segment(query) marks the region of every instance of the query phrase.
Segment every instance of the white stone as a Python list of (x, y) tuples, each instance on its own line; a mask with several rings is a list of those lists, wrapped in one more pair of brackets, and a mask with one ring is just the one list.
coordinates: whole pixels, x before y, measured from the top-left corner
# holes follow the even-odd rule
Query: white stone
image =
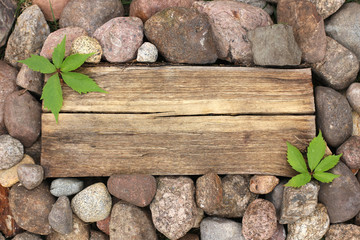
[(158, 57), (158, 51), (155, 45), (149, 42), (146, 42), (142, 44), (138, 50), (137, 57), (137, 61), (140, 62), (156, 62), (156, 61)]

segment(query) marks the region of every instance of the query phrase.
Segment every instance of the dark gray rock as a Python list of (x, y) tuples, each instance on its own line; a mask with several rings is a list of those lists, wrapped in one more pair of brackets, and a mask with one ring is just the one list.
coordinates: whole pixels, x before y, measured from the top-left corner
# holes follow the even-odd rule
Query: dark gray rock
[(6, 42), (7, 38), (12, 26), (15, 19), (16, 3), (15, 1), (11, 0), (3, 0), (1, 1), (0, 2), (0, 47), (4, 46)]
[(323, 203), (327, 208), (331, 223), (337, 223), (344, 222), (355, 217), (360, 210), (360, 185), (358, 181), (354, 175), (351, 171), (345, 164), (340, 161), (337, 166), (330, 170), (331, 173), (340, 175), (340, 177), (334, 179), (332, 183), (320, 183), (319, 202)]
[(75, 194), (79, 192), (83, 189), (84, 185), (84, 182), (78, 179), (72, 178), (59, 178), (54, 180), (53, 180), (51, 184), (50, 189), (51, 194), (57, 197), (64, 196), (69, 196)]
[(185, 8), (170, 8), (153, 15), (145, 24), (145, 34), (148, 40), (154, 44), (167, 61), (177, 63), (203, 64), (214, 63), (217, 59), (215, 44), (212, 37), (210, 24), (204, 14), (199, 14), (195, 9)]
[(204, 240), (234, 240), (232, 239), (241, 240), (245, 240), (245, 238), (242, 233), (242, 228), (241, 223), (230, 220), (229, 219), (213, 217), (204, 218), (200, 225), (201, 239)]
[(20, 67), (23, 65), (17, 62), (17, 61), (26, 59), (32, 55), (30, 54), (39, 54), (42, 46), (45, 40), (50, 32), (49, 26), (48, 26), (43, 14), (40, 9), (37, 5), (32, 5), (24, 10), (17, 20), (14, 31), (10, 36), (7, 45), (5, 53), (5, 60), (9, 62), (13, 67)]
[(351, 108), (348, 102), (345, 97), (338, 92), (330, 88), (326, 87), (319, 86), (315, 88), (315, 96), (317, 119), (317, 123), (318, 127), (322, 132), (325, 139), (328, 145), (334, 147), (338, 147), (350, 137), (352, 133), (353, 129), (353, 124), (352, 119)]
[(360, 167), (360, 136), (352, 136), (337, 149), (336, 154), (343, 154), (341, 158), (341, 159), (349, 168), (354, 169), (359, 169)]
[(359, 32), (360, 26), (360, 4), (355, 2), (351, 2), (345, 4), (334, 14), (326, 21), (325, 26), (325, 30), (328, 35), (334, 39), (354, 53), (357, 57), (360, 62), (360, 36)]
[(333, 224), (335, 225), (331, 225), (329, 230), (328, 231), (325, 236), (326, 240), (342, 240), (358, 240), (360, 235), (360, 226), (352, 225), (354, 224)]
[(70, 204), (70, 200), (65, 196), (60, 196), (62, 197), (59, 197), (55, 204), (54, 204), (48, 217), (49, 223), (52, 228), (52, 229), (61, 234), (68, 234), (72, 232), (73, 228), (73, 216)]
[(299, 65), (301, 62), (301, 57), (302, 53), (298, 45), (295, 40), (292, 28), (291, 26), (282, 24), (278, 24), (270, 26), (264, 27), (259, 27), (254, 30), (248, 32), (248, 37), (251, 43), (254, 61), (254, 63), (258, 65), (271, 66)]
[(5, 104), (4, 119), (5, 125), (10, 135), (19, 140), (25, 147), (29, 147), (33, 145), (39, 136), (41, 128), (41, 104), (28, 92), (24, 93), (20, 91), (16, 91), (9, 95), (6, 99)]
[(24, 232), (24, 233), (17, 234), (12, 240), (41, 240), (42, 238), (38, 235), (28, 232)]
[(44, 79), (43, 74), (39, 73), (41, 72), (36, 72), (32, 70), (26, 65), (24, 64), (21, 68), (18, 75), (17, 76), (16, 80), (16, 84), (21, 87), (35, 93), (41, 96), (43, 84)]
[(282, 204), (283, 195), (284, 189), (284, 184), (288, 183), (287, 182), (287, 180), (281, 180), (279, 184), (275, 187), (273, 191), (265, 196), (265, 200), (266, 199), (273, 203), (275, 207), (277, 215), (277, 218), (280, 219), (280, 212)]
[(329, 37), (327, 37), (327, 44), (325, 58), (321, 61), (312, 65), (312, 69), (321, 79), (325, 85), (330, 87), (336, 90), (341, 90), (347, 88), (351, 83), (355, 81), (359, 70), (359, 63), (356, 55), (340, 44), (336, 41)]
[(41, 140), (39, 137), (38, 139), (31, 147), (25, 148), (25, 154), (29, 155), (34, 160), (36, 164), (40, 164), (41, 147)]
[(356, 82), (357, 83), (352, 83), (348, 89), (347, 88), (346, 96), (353, 110), (360, 114), (360, 83)]
[(17, 168), (17, 172), (19, 180), (22, 185), (29, 190), (33, 189), (36, 187), (40, 185), (43, 180), (44, 176), (44, 171), (42, 167), (42, 166), (34, 164), (22, 164)]
[(72, 229), (74, 230), (68, 234), (62, 234), (55, 231), (54, 231), (50, 234), (47, 236), (46, 240), (89, 240), (90, 234), (90, 225), (85, 223), (78, 218), (74, 213), (73, 216), (73, 224)]
[(116, 17), (124, 16), (124, 9), (121, 1), (115, 0), (78, 0), (76, 1), (70, 1), (64, 8), (61, 15), (59, 23), (61, 28), (70, 27), (79, 27), (84, 29), (88, 32), (90, 36), (95, 32), (95, 30), (108, 21)]
[(0, 169), (6, 169), (10, 168), (14, 166), (22, 160), (24, 155), (24, 151), (23, 146), (20, 141), (10, 136), (11, 135), (3, 134), (5, 135), (0, 135)]

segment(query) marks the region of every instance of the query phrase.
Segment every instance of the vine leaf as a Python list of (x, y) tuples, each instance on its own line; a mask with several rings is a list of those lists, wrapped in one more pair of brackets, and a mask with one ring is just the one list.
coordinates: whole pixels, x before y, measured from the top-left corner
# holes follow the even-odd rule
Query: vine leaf
[(63, 72), (62, 75), (63, 79), (68, 86), (79, 93), (79, 94), (91, 92), (96, 92), (107, 93), (107, 92), (98, 86), (94, 81), (94, 80), (87, 76), (83, 74), (74, 72)]
[(322, 136), (321, 130), (316, 138), (314, 138), (310, 143), (307, 149), (307, 157), (310, 170), (313, 171), (319, 163), (323, 157), (325, 153), (326, 147), (326, 143)]
[(297, 175), (290, 179), (285, 185), (286, 186), (297, 188), (302, 186), (306, 184), (311, 181), (311, 177), (310, 173), (306, 172)]
[(31, 70), (40, 72), (46, 74), (48, 74), (56, 72), (56, 67), (46, 58), (42, 56), (32, 54), (31, 57), (24, 60), (17, 61), (19, 62), (27, 65)]
[(57, 47), (55, 47), (52, 55), (52, 59), (53, 63), (57, 69), (59, 69), (62, 63), (65, 56), (65, 52), (66, 36), (64, 36), (64, 37), (60, 44), (57, 45)]
[(69, 72), (77, 69), (86, 61), (88, 57), (92, 56), (95, 53), (92, 53), (88, 54), (76, 54), (68, 56), (62, 63), (60, 69), (63, 72)]
[(62, 90), (59, 77), (57, 74), (55, 74), (49, 78), (44, 87), (42, 93), (41, 100), (44, 100), (44, 107), (48, 108), (53, 114), (55, 117), (57, 123), (58, 121), (58, 117), (63, 103)]
[(304, 159), (300, 151), (294, 146), (287, 142), (287, 148), (288, 146), (287, 153), (287, 160), (291, 167), (298, 172), (303, 173), (308, 173), (307, 167)]

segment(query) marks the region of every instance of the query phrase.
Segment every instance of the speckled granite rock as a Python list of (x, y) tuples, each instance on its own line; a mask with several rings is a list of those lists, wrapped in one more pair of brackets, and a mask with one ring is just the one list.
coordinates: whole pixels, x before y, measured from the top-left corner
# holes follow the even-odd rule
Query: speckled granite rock
[(85, 54), (94, 53), (94, 55), (90, 56), (86, 61), (86, 62), (91, 63), (98, 63), (101, 61), (102, 53), (102, 49), (100, 43), (94, 38), (87, 36), (80, 36), (73, 41), (71, 48), (71, 54)]
[(16, 61), (27, 59), (32, 54), (39, 54), (42, 46), (45, 40), (50, 32), (49, 26), (48, 26), (43, 14), (40, 9), (37, 5), (32, 5), (24, 10), (17, 20), (14, 30), (10, 36), (8, 41), (5, 53), (5, 60), (9, 62), (13, 67), (20, 67), (23, 65)]
[(360, 235), (360, 226), (358, 226), (351, 224), (333, 224), (335, 225), (331, 225), (329, 230), (326, 234), (325, 236), (326, 240), (337, 240), (341, 239), (345, 240), (358, 240)]
[(319, 14), (325, 19), (327, 18), (338, 10), (345, 2), (345, 0), (308, 0), (314, 4)]
[(158, 51), (155, 45), (149, 42), (146, 42), (142, 44), (138, 50), (136, 60), (139, 62), (156, 62), (156, 61), (158, 57)]
[(14, 166), (22, 160), (23, 158), (24, 153), (23, 146), (18, 140), (10, 136), (11, 135), (3, 134), (5, 135), (0, 135), (0, 169), (8, 169)]
[(232, 239), (241, 240), (245, 240), (245, 238), (242, 233), (242, 228), (241, 223), (236, 222), (228, 219), (222, 218), (213, 217), (209, 217), (204, 219), (201, 223), (200, 228), (201, 236), (201, 240), (234, 240)]
[(0, 3), (0, 47), (4, 46), (6, 42), (7, 38), (12, 26), (15, 19), (16, 3), (15, 1), (11, 0), (2, 0)]

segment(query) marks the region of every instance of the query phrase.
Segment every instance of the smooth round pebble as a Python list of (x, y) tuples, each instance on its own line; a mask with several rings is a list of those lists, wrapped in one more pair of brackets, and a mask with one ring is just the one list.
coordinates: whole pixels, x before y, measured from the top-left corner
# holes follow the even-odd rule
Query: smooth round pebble
[(140, 62), (156, 62), (156, 61), (158, 57), (158, 51), (155, 45), (149, 42), (146, 42), (142, 44), (138, 50), (137, 57), (137, 61)]
[(279, 182), (279, 180), (277, 177), (268, 175), (269, 176), (263, 175), (264, 176), (258, 175), (254, 175), (250, 180), (250, 191), (257, 194), (266, 194), (271, 192), (276, 186)]
[(24, 148), (20, 141), (10, 136), (11, 135), (3, 134), (5, 135), (0, 135), (0, 170), (5, 169), (11, 168), (12, 167), (22, 160), (24, 153)]
[(83, 189), (84, 185), (83, 181), (73, 178), (60, 178), (53, 180), (51, 184), (50, 189), (51, 194), (57, 197), (64, 196), (69, 196), (75, 194), (79, 192)]
[(42, 167), (42, 166), (34, 164), (23, 164), (18, 167), (17, 171), (19, 180), (23, 186), (29, 190), (33, 189), (38, 186), (40, 185), (43, 180), (44, 176), (44, 171)]
[(87, 59), (86, 62), (91, 63), (98, 63), (101, 61), (102, 53), (102, 48), (99, 42), (94, 38), (87, 36), (80, 36), (73, 41), (71, 48), (71, 54), (84, 54), (95, 53)]
[(358, 113), (360, 113), (360, 83), (356, 82), (354, 84), (353, 82), (347, 90), (346, 95), (346, 96), (353, 110), (357, 112)]

